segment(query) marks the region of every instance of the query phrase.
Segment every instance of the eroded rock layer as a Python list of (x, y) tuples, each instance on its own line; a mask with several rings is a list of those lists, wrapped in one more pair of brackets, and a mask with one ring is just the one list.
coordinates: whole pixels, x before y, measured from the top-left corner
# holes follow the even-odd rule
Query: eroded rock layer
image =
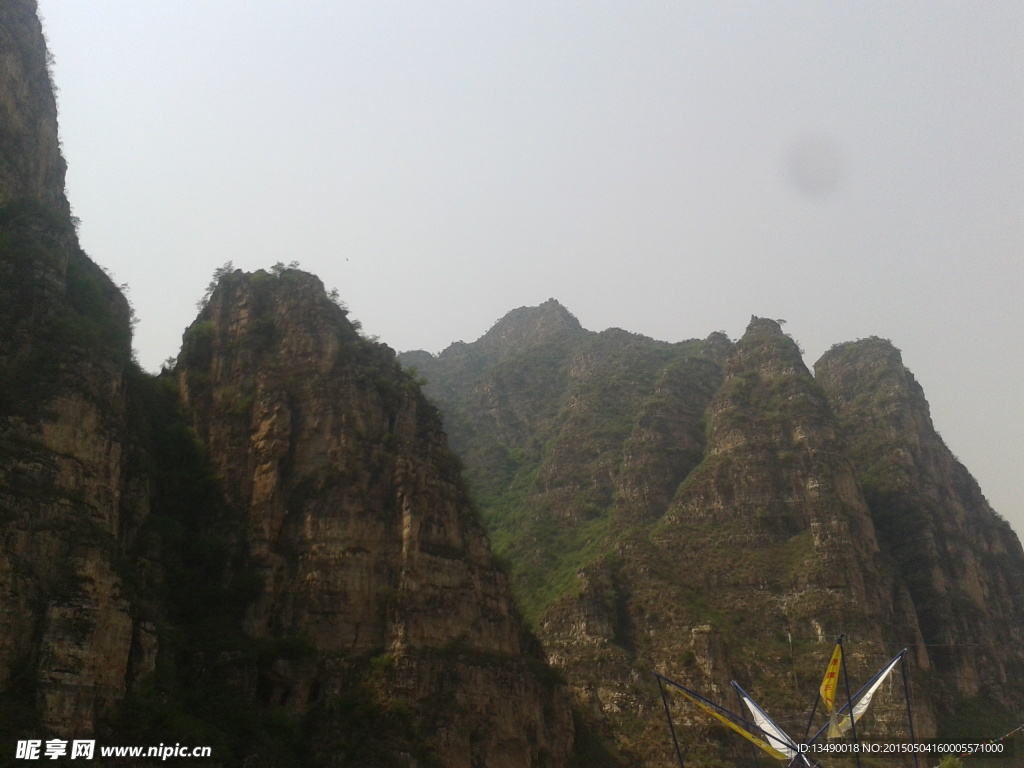
[(65, 216), (70, 212), (64, 192), (66, 163), (61, 155), (58, 139), (57, 110), (49, 73), (49, 56), (36, 10), (36, 0), (6, 0), (0, 7), (0, 203), (21, 199), (33, 199), (55, 207)]

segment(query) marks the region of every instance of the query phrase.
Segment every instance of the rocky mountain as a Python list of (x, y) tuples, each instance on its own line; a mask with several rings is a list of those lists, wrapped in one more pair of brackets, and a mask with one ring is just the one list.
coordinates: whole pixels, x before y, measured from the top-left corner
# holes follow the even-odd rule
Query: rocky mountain
[[(675, 759), (657, 692), (647, 671), (655, 669), (729, 706), (729, 680), (738, 679), (782, 724), (802, 734), (836, 635), (845, 634), (851, 678), (861, 681), (906, 646), (917, 734), (959, 736), (986, 734), (1019, 720), (1024, 562), (1020, 543), (933, 430), (923, 394), (890, 342), (874, 338), (838, 346), (821, 358), (812, 377), (795, 342), (773, 321), (755, 317), (736, 343), (719, 334), (672, 345), (615, 329), (587, 332), (555, 301), (508, 314), (477, 342), (454, 344), (436, 357), (417, 351), (400, 357), (429, 381), (426, 390), (439, 404), (496, 548), (509, 565), (515, 589), (554, 664), (567, 676), (589, 732), (597, 735), (605, 764), (672, 765)], [(749, 760), (746, 743), (680, 703), (676, 723), (691, 762)], [(906, 727), (898, 682), (892, 685), (865, 731), (904, 734)]]
[[(148, 376), (131, 361), (132, 311), (120, 289), (79, 247), (66, 197), (46, 50), (33, 0), (5, 0), (0, 7), (0, 739), (0, 765), (19, 763), (10, 747), (19, 739), (96, 738), (100, 744), (205, 744), (219, 766), (669, 766), (675, 759), (652, 668), (726, 703), (736, 678), (791, 731), (800, 734), (836, 634), (845, 633), (851, 677), (859, 682), (905, 646), (918, 734), (976, 738), (994, 735), (1023, 711), (1024, 557), (1019, 542), (935, 432), (920, 388), (890, 343), (873, 338), (836, 346), (809, 372), (796, 345), (775, 321), (756, 318), (735, 343), (722, 334), (671, 344), (619, 330), (589, 332), (557, 301), (512, 311), (477, 342), (402, 355), (363, 337), (316, 277), (282, 265), (252, 273), (222, 269), (171, 370)], [(736, 735), (676, 699), (675, 722), (689, 764), (712, 766), (750, 761)], [(868, 734), (903, 734), (902, 683), (892, 682), (863, 723)]]
[(185, 336), (177, 365), (156, 378), (142, 373), (131, 360), (131, 309), (121, 292), (79, 247), (64, 192), (54, 103), (34, 1), (0, 3), (0, 388), (0, 742), (0, 764), (14, 763), (17, 739), (96, 738), (101, 745), (175, 743), (212, 746), (215, 766), (566, 766), (572, 759), (574, 729), (568, 695), (523, 624), (463, 487), (457, 459), (449, 452), (439, 416), (387, 347), (362, 338), (314, 277), (292, 269), (226, 274)]
[(1024, 566), (1020, 557), (1021, 545), (1008, 523), (992, 510), (972, 476), (943, 443), (931, 421), (927, 402), (919, 384), (903, 365), (899, 351), (887, 341), (875, 338), (835, 346), (815, 364), (815, 375), (827, 395), (848, 442), (848, 451), (883, 548), (895, 563), (913, 598), (921, 631), (934, 646), (928, 653), (939, 671), (936, 682), (954, 700), (983, 700), (994, 691), (1018, 686), (1024, 669), (1015, 648), (1021, 644), (1024, 621), (1021, 600)]
[(290, 269), (246, 275), (237, 271), (225, 276), (195, 323), (186, 332), (176, 374), (184, 411), (223, 484), (229, 506), (242, 512), (234, 535), (253, 586), (241, 620), (245, 636), (274, 643), (301, 641), (309, 646), (310, 658), (278, 658), (263, 681), (262, 698), (299, 716), (312, 712), (314, 728), (326, 754), (339, 748), (333, 741), (349, 714), (335, 711), (352, 683), (369, 666), (380, 703), (392, 718), (399, 712), (432, 743), (424, 752), (444, 765), (565, 765), (573, 742), (571, 712), (562, 687), (547, 670), (537, 643), (523, 631), (504, 573), (495, 566), (487, 538), (468, 503), (456, 458), (448, 451), (439, 416), (385, 346), (362, 339), (314, 276)]

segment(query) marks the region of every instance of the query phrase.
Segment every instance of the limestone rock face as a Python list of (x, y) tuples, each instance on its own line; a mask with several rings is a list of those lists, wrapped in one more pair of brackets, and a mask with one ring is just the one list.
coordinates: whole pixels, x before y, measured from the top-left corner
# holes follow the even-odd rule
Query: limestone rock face
[(834, 346), (815, 366), (816, 376), (832, 404), (848, 438), (851, 458), (883, 547), (895, 561), (912, 598), (934, 664), (936, 689), (953, 701), (979, 697), (1006, 700), (1008, 682), (1020, 675), (1019, 647), (1024, 629), (1024, 600), (1020, 587), (1024, 580), (1024, 562), (1019, 541), (1006, 522), (991, 509), (974, 479), (944, 444), (934, 428), (921, 387), (903, 364), (899, 351), (885, 340), (875, 338)]
[[(100, 736), (107, 743), (214, 742), (224, 766), (567, 766), (671, 765), (674, 761), (652, 668), (725, 702), (736, 678), (789, 729), (803, 727), (836, 633), (846, 633), (850, 674), (858, 682), (906, 646), (919, 736), (986, 737), (1024, 706), (1024, 555), (1019, 542), (936, 434), (920, 389), (891, 344), (874, 338), (833, 348), (809, 375), (796, 346), (774, 321), (755, 318), (736, 344), (721, 334), (671, 345), (614, 328), (593, 334), (554, 300), (511, 312), (478, 341), (402, 358), (428, 378), (487, 524), (541, 641), (525, 630), (434, 409), (388, 347), (363, 339), (315, 277), (290, 269), (224, 276), (185, 338), (175, 371), (150, 378), (132, 364), (130, 306), (115, 285), (79, 248), (66, 199), (45, 45), (31, 0), (5, 0), (0, 15), (0, 739)], [(746, 746), (695, 711), (678, 707), (676, 724), (694, 761), (746, 761)], [(902, 735), (899, 693), (891, 685), (881, 693), (867, 731)]]
[[(850, 665), (859, 675), (879, 666), (903, 646), (911, 648), (913, 662), (927, 669), (929, 660), (906, 589), (879, 548), (875, 529), (828, 401), (804, 365), (796, 345), (774, 321), (755, 317), (725, 363), (723, 384), (708, 405), (708, 441), (704, 461), (681, 486), (654, 539), (666, 556), (676, 559), (686, 582), (703, 584), (702, 598), (742, 622), (742, 634), (752, 642), (784, 636), (793, 671), (819, 668), (820, 640), (843, 633), (859, 657)], [(788, 681), (752, 667), (758, 657), (737, 641), (725, 665), (732, 677), (745, 677), (765, 692), (763, 702), (779, 711), (800, 694), (798, 679)], [(930, 701), (919, 697), (918, 729), (935, 728)], [(660, 649), (666, 667), (686, 676), (686, 668), (671, 659), (671, 640)], [(731, 620), (708, 623), (716, 632), (728, 628)], [(769, 650), (761, 659), (784, 659)], [(702, 654), (694, 640), (693, 651), (699, 663)]]
[[(813, 549), (815, 561), (796, 584), (835, 591), (847, 597), (851, 606), (877, 605), (884, 592), (892, 591), (877, 561), (878, 547), (870, 515), (856, 483), (852, 466), (844, 454), (830, 406), (805, 367), (795, 344), (774, 321), (754, 318), (726, 364), (724, 382), (708, 406), (708, 439), (705, 462), (679, 491), (666, 519), (668, 523), (702, 524), (735, 531), (738, 552), (790, 540), (804, 533)], [(724, 568), (734, 572), (736, 564), (730, 557)], [(766, 581), (763, 571), (757, 578)]]
[[(229, 499), (244, 514), (241, 547), (263, 586), (246, 611), (245, 628), (250, 635), (272, 638), (302, 637), (313, 645), (323, 661), (310, 671), (280, 675), (273, 698), (298, 711), (343, 685), (347, 667), (329, 664), (327, 659), (389, 658), (386, 689), (390, 697), (406, 700), (421, 715), (447, 723), (436, 735), (436, 751), (445, 765), (563, 765), (571, 749), (572, 729), (567, 696), (530, 670), (544, 665), (519, 623), (504, 574), (495, 566), (487, 538), (468, 504), (454, 456), (448, 451), (439, 416), (385, 346), (362, 340), (316, 278), (292, 269), (274, 274), (227, 274), (186, 336), (177, 371), (186, 411), (224, 482)], [(436, 698), (447, 689), (453, 699), (440, 705)]]
[(61, 736), (91, 734), (97, 716), (109, 711), (123, 697), (134, 624), (115, 563), (124, 542), (145, 515), (148, 502), (144, 481), (128, 483), (127, 456), (131, 454), (126, 372), (130, 357), (129, 306), (110, 279), (80, 250), (63, 201), (63, 168), (28, 146), (34, 140), (56, 152), (55, 122), (44, 107), (52, 104), (45, 75), (45, 52), (31, 3), (11, 2), (0, 7), (1, 56), (4, 60), (3, 101), (11, 121), (4, 120), (0, 143), (9, 152), (0, 173), (0, 346), (0, 660), (0, 689), (6, 692), (5, 710), (35, 711), (42, 725)]
[(35, 0), (8, 0), (0, 5), (0, 204), (23, 198), (35, 199), (57, 207), (66, 215), (69, 211), (64, 191), (66, 165), (61, 155), (58, 141), (56, 104), (48, 71), (48, 55), (37, 15)]
[[(124, 696), (126, 665), (134, 626), (113, 563), (127, 534), (146, 513), (146, 488), (126, 483), (130, 436), (125, 374), (128, 351), (119, 344), (107, 348), (121, 322), (127, 333), (127, 305), (106, 276), (77, 249), (71, 232), (53, 227), (45, 215), (24, 211), (14, 215), (3, 215), (9, 246), (0, 250), (0, 381), (0, 526), (3, 544), (0, 556), (0, 682), (10, 682), (14, 676), (37, 691), (43, 722), (59, 735), (90, 734), (95, 716)], [(51, 239), (64, 246), (56, 253), (32, 250)]]

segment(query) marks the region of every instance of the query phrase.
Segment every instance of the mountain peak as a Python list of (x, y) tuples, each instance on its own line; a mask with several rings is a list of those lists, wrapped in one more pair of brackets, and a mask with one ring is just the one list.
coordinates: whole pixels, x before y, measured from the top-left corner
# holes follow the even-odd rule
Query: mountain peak
[(726, 368), (727, 374), (751, 370), (757, 370), (763, 373), (794, 373), (809, 374), (802, 358), (802, 354), (796, 342), (782, 330), (782, 321), (752, 316), (744, 334), (735, 346), (733, 356)]
[(846, 363), (857, 361), (870, 361), (870, 365), (897, 368), (901, 368), (903, 364), (901, 351), (890, 340), (874, 336), (836, 344), (823, 354), (815, 366), (831, 366), (841, 362)]
[(554, 298), (550, 298), (535, 307), (522, 307), (512, 310), (508, 313), (494, 325), (489, 333), (504, 325), (519, 327), (531, 325), (551, 331), (561, 328), (572, 332), (584, 330), (578, 320), (567, 308)]
[(752, 315), (744, 334), (769, 333), (785, 334), (782, 330), (782, 325), (787, 321), (783, 320), (776, 320)]
[(529, 347), (565, 338), (585, 331), (576, 317), (554, 298), (550, 298), (536, 307), (522, 307), (512, 310), (494, 324), (476, 343), (486, 351), (498, 353), (502, 357), (515, 354)]

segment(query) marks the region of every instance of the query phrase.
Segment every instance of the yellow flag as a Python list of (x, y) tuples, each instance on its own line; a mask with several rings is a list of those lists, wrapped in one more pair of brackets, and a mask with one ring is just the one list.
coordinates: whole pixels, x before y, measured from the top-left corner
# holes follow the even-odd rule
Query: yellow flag
[(842, 659), (842, 646), (837, 643), (831, 658), (826, 670), (825, 675), (820, 687), (820, 694), (829, 714), (834, 713), (835, 709), (835, 699)]
[(726, 725), (757, 746), (774, 757), (780, 760), (788, 760), (793, 756), (788, 756), (770, 745), (765, 741), (732, 721), (713, 709), (703, 702), (688, 693), (684, 690), (679, 690), (680, 693)]

